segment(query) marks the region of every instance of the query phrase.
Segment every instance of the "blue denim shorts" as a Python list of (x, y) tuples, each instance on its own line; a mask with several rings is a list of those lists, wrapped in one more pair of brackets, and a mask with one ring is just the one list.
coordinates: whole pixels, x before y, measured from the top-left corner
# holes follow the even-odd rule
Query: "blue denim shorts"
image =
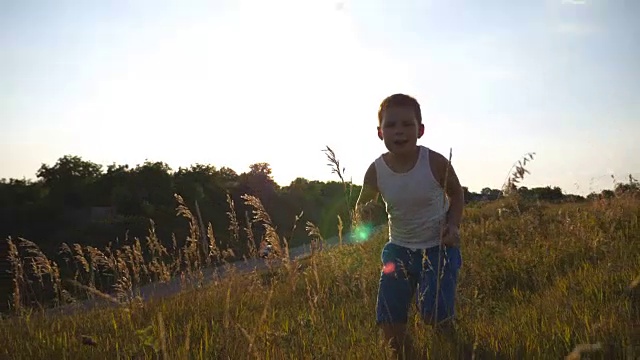
[[(381, 257), (383, 266), (380, 277), (377, 301), (377, 323), (407, 323), (409, 306), (415, 296), (416, 305), (423, 319), (430, 324), (442, 322), (454, 316), (455, 297), (458, 273), (462, 265), (462, 257), (458, 247), (443, 247), (440, 252), (440, 245), (423, 250), (414, 250), (389, 242), (383, 248)], [(436, 304), (437, 273), (439, 254), (441, 267), (437, 309)]]

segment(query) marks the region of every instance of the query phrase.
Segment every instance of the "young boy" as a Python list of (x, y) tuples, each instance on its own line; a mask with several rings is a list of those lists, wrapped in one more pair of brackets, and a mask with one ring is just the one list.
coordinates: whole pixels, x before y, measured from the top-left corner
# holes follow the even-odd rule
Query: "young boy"
[(424, 133), (420, 105), (414, 98), (403, 94), (396, 94), (388, 97), (381, 103), (378, 114), (378, 136), (383, 142), (388, 151), (376, 159), (369, 167), (364, 177), (364, 183), (356, 207), (356, 215), (360, 223), (370, 222), (377, 197), (381, 195), (388, 213), (389, 239), (382, 251), (382, 266), (377, 301), (377, 322), (381, 327), (387, 340), (400, 357), (403, 353), (403, 349), (410, 346), (410, 337), (406, 336), (406, 325), (408, 318), (408, 308), (414, 297), (423, 320), (429, 324), (450, 327), (454, 312), (455, 295), (458, 270), (462, 264), (459, 243), (459, 228), (464, 206), (464, 193), (454, 170), (444, 156), (426, 147), (417, 145), (417, 141)]

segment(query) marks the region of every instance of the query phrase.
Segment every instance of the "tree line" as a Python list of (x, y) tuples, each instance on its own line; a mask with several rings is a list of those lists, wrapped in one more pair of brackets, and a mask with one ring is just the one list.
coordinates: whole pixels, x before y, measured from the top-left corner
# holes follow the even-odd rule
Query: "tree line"
[[(198, 219), (202, 233), (206, 233), (210, 223), (218, 248), (234, 255), (232, 261), (251, 256), (264, 245), (265, 226), (256, 220), (255, 203), (248, 203), (245, 193), (259, 199), (279, 237), (286, 239), (290, 247), (311, 243), (308, 221), (326, 239), (337, 236), (341, 225), (343, 234), (350, 230), (350, 215), (360, 191), (360, 186), (344, 180), (335, 156), (328, 156), (338, 181), (325, 182), (298, 178), (285, 187), (274, 182), (270, 165), (263, 162), (250, 165), (248, 170), (239, 174), (227, 167), (199, 164), (173, 170), (166, 163), (147, 161), (134, 167), (112, 164), (105, 167), (77, 156), (67, 155), (58, 159), (54, 165), (44, 164), (36, 171), (36, 180), (0, 179), (0, 235), (16, 244), (17, 237), (30, 240), (49, 258), (63, 265), (69, 260), (64, 250), (75, 244), (114, 251), (131, 246), (135, 237), (144, 244), (147, 236), (153, 236), (167, 249), (182, 248), (188, 244), (192, 223), (180, 213), (185, 205)], [(628, 184), (616, 184), (614, 191), (607, 190), (584, 197), (565, 193), (558, 187), (513, 187), (508, 191), (486, 187), (476, 194), (465, 187), (465, 200), (471, 206), (515, 195), (524, 201), (572, 202), (613, 196), (617, 193), (638, 192), (638, 182), (630, 176)], [(0, 306), (0, 313), (6, 311), (14, 286), (9, 251), (9, 241), (0, 241)], [(32, 284), (29, 292), (32, 296), (47, 292)], [(60, 269), (67, 276), (73, 276), (73, 269), (66, 266)], [(110, 289), (112, 278), (100, 286), (101, 291)], [(24, 248), (19, 252), (29, 258), (31, 250)], [(376, 222), (384, 223), (386, 214), (382, 212)]]
[[(338, 214), (345, 220), (348, 216), (345, 200), (345, 185), (340, 182), (321, 182), (298, 178), (285, 187), (279, 186), (272, 178), (269, 163), (253, 163), (247, 171), (240, 174), (227, 167), (218, 168), (212, 165), (197, 164), (174, 171), (165, 163), (148, 161), (135, 167), (113, 164), (105, 167), (74, 155), (62, 156), (54, 165), (43, 164), (37, 171), (37, 180), (1, 179), (0, 184), (0, 235), (26, 238), (35, 242), (47, 253), (54, 253), (62, 242), (88, 244), (97, 247), (105, 246), (110, 242), (122, 241), (126, 237), (144, 237), (149, 229), (150, 219), (154, 222), (158, 236), (165, 242), (170, 242), (173, 234), (178, 239), (188, 231), (186, 221), (176, 214), (177, 203), (174, 194), (180, 195), (188, 207), (195, 212), (196, 206), (203, 223), (212, 225), (218, 242), (230, 242), (229, 224), (231, 205), (242, 227), (251, 216), (252, 208), (244, 203), (242, 195), (249, 194), (259, 198), (279, 231), (289, 237), (292, 247), (305, 241), (304, 230), (290, 234), (295, 218), (302, 213), (303, 219), (314, 222), (327, 237), (335, 234)], [(241, 257), (248, 249), (244, 240), (234, 244), (227, 244)], [(360, 187), (353, 185), (351, 201), (353, 206)]]
[[(280, 186), (273, 179), (270, 164), (262, 162), (250, 165), (247, 171), (239, 174), (228, 167), (219, 168), (208, 164), (197, 164), (174, 171), (164, 162), (145, 162), (134, 167), (112, 164), (105, 167), (77, 156), (68, 155), (60, 157), (54, 165), (43, 164), (36, 172), (37, 180), (0, 179), (0, 235), (25, 238), (34, 241), (47, 254), (55, 254), (63, 242), (91, 245), (99, 248), (129, 237), (145, 238), (152, 219), (159, 238), (168, 245), (174, 235), (179, 240), (189, 231), (184, 219), (176, 215), (176, 194), (180, 195), (192, 210), (196, 207), (203, 223), (212, 225), (217, 239), (241, 257), (249, 251), (246, 234), (241, 234), (241, 241), (232, 244), (229, 224), (231, 205), (240, 222), (246, 224), (253, 208), (244, 203), (241, 195), (250, 194), (260, 199), (277, 230), (288, 239), (291, 247), (310, 241), (302, 225), (292, 232), (296, 218), (316, 224), (325, 238), (337, 235), (339, 215), (348, 229), (349, 210), (353, 208), (361, 186), (343, 181), (326, 182), (297, 178), (286, 186)], [(563, 193), (559, 187), (545, 187), (529, 188), (521, 186), (516, 191), (522, 198), (546, 201), (586, 201), (585, 197)], [(465, 200), (470, 203), (496, 200), (503, 195), (502, 190), (485, 187), (478, 194), (465, 188)], [(617, 184), (615, 191), (637, 190), (637, 181), (631, 177), (628, 184)], [(586, 197), (613, 196), (614, 191), (606, 190)], [(260, 225), (253, 230), (260, 234)]]

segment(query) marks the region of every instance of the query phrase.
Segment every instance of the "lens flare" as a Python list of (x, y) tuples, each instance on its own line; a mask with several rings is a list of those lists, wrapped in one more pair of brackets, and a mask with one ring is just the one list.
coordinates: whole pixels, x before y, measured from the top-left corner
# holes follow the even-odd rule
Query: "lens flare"
[(388, 262), (384, 264), (382, 271), (385, 275), (391, 274), (391, 273), (395, 272), (395, 263), (393, 262)]
[(353, 238), (354, 242), (358, 243), (363, 242), (369, 239), (373, 231), (373, 227), (371, 225), (365, 224), (359, 226), (355, 228), (353, 234)]

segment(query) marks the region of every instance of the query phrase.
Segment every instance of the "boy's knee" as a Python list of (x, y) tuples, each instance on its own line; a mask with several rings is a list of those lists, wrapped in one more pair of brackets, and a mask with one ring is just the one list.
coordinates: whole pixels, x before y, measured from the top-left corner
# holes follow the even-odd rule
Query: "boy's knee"
[(408, 320), (408, 308), (403, 301), (397, 301), (399, 300), (389, 302), (385, 302), (381, 299), (378, 303), (377, 308), (377, 322), (382, 328), (392, 326), (388, 324), (406, 324)]
[(408, 316), (409, 305), (411, 301), (412, 291), (411, 281), (403, 276), (396, 277), (393, 275), (382, 274), (379, 286), (377, 300), (377, 321), (379, 324), (384, 323), (406, 323)]
[(383, 333), (386, 345), (389, 345), (397, 358), (402, 359), (409, 354), (409, 358), (414, 358), (413, 354), (415, 349), (413, 348), (415, 347), (411, 336), (407, 331), (407, 323), (391, 322), (379, 324)]

